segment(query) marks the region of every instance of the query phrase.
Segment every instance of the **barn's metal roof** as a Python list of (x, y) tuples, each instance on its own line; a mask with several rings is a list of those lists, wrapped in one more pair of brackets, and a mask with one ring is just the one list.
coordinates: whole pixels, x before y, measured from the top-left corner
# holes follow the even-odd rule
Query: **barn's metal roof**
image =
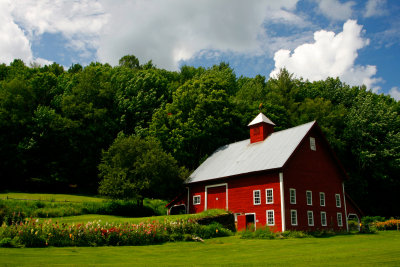
[(223, 146), (219, 148), (191, 174), (186, 183), (191, 183), (248, 173), (273, 169), (282, 168), (292, 154), (305, 136), (314, 125), (315, 121), (285, 130), (273, 133), (263, 141), (251, 144), (249, 139)]
[(257, 124), (262, 122), (266, 122), (264, 123), (275, 125), (271, 120), (262, 113), (259, 113), (258, 116), (257, 116), (247, 125), (249, 126)]

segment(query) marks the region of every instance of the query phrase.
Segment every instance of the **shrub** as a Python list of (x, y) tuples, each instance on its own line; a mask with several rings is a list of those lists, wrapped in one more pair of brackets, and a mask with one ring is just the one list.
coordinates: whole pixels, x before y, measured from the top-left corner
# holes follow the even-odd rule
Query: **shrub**
[(400, 219), (392, 219), (394, 218), (387, 220), (383, 222), (375, 222), (371, 224), (371, 227), (375, 226), (377, 230), (398, 230), (400, 226)]
[(287, 238), (307, 238), (312, 236), (307, 233), (302, 231), (289, 230), (282, 233), (281, 232), (282, 237)]
[(224, 227), (220, 224), (215, 222), (209, 225), (200, 225), (196, 230), (195, 234), (200, 237), (204, 239), (207, 239), (216, 237), (220, 237), (229, 236), (233, 234), (230, 230), (223, 228)]
[(254, 230), (250, 227), (250, 228), (245, 230), (240, 233), (242, 239), (273, 239), (277, 237), (277, 234), (271, 231), (270, 227), (266, 226), (262, 226), (264, 227), (258, 227), (258, 229)]

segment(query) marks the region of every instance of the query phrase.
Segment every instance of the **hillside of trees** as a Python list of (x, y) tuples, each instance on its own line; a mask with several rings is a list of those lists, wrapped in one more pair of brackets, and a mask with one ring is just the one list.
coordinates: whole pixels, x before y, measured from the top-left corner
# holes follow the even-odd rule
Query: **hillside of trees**
[[(119, 149), (135, 160), (145, 149), (155, 148), (155, 152), (164, 156), (157, 158), (146, 152), (146, 160), (141, 160), (135, 168), (143, 171), (136, 173), (135, 184), (144, 190), (135, 193), (157, 198), (171, 199), (181, 187), (181, 181), (219, 146), (248, 138), (247, 124), (258, 114), (259, 105), (263, 102), (262, 111), (277, 125), (275, 132), (314, 120), (318, 122), (327, 139), (343, 164), (350, 178), (345, 184), (346, 190), (367, 215), (396, 216), (400, 214), (399, 198), (400, 186), (400, 103), (389, 96), (370, 92), (363, 86), (350, 86), (335, 78), (312, 82), (306, 81), (289, 73), (284, 68), (277, 77), (268, 79), (259, 75), (253, 78), (238, 77), (230, 66), (224, 62), (209, 68), (184, 66), (177, 72), (157, 68), (150, 62), (141, 65), (134, 55), (121, 58), (119, 66), (112, 67), (108, 64), (92, 63), (85, 67), (75, 63), (67, 71), (57, 63), (47, 66), (28, 66), (18, 58), (8, 65), (0, 64), (0, 190), (18, 190), (98, 193), (101, 178), (107, 177), (107, 160), (115, 163), (122, 172), (126, 164), (112, 149)], [(175, 167), (169, 172), (181, 177), (159, 191), (156, 186), (162, 186), (162, 182), (141, 180), (144, 170), (152, 169), (155, 175), (161, 175), (166, 165)], [(133, 142), (138, 149), (130, 150), (127, 142)], [(118, 181), (123, 183), (125, 176), (121, 174)], [(153, 182), (153, 190), (145, 190)], [(152, 165), (152, 161), (159, 161), (158, 166)], [(108, 188), (103, 182), (100, 188)]]

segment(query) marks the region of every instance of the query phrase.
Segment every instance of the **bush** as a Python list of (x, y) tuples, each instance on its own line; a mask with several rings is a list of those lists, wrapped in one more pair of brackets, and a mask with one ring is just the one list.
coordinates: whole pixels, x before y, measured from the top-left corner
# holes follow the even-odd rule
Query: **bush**
[(282, 237), (287, 238), (307, 238), (312, 236), (307, 233), (302, 231), (289, 230), (282, 233), (281, 232)]
[(254, 230), (250, 228), (245, 230), (240, 233), (242, 239), (273, 239), (277, 237), (277, 234), (271, 231), (270, 227), (266, 226), (262, 227), (258, 227), (258, 229)]
[(351, 232), (357, 231), (358, 233), (360, 225), (358, 221), (353, 220), (349, 220), (348, 223), (350, 233)]
[(232, 231), (229, 230), (224, 228), (221, 224), (215, 222), (209, 225), (201, 225), (195, 233), (198, 236), (204, 239), (206, 239), (218, 237), (222, 237), (229, 236), (233, 234)]
[(371, 224), (370, 223), (370, 227), (376, 227), (377, 230), (399, 230), (400, 226), (400, 219), (392, 219), (394, 218), (387, 220), (383, 222), (375, 222)]

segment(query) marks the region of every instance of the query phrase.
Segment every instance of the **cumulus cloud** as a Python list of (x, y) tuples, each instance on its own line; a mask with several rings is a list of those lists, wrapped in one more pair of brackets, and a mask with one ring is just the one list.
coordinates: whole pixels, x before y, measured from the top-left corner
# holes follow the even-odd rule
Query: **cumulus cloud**
[(343, 3), (337, 0), (315, 0), (318, 4), (318, 10), (326, 17), (333, 20), (344, 20), (350, 19), (353, 11), (352, 8), (355, 4), (355, 2), (351, 1)]
[(98, 35), (102, 27), (107, 23), (108, 15), (103, 11), (101, 3), (97, 1), (83, 0), (79, 1), (57, 0), (52, 1), (48, 0), (38, 0), (34, 1), (24, 0), (2, 0), (0, 3), (0, 61), (7, 63), (18, 57), (28, 63), (35, 62), (42, 65), (51, 63), (52, 62), (42, 58), (35, 58), (31, 49), (32, 42), (38, 41), (44, 33), (56, 34), (61, 34), (66, 40), (65, 46), (79, 52), (81, 56), (89, 56), (91, 49), (95, 50), (98, 45)]
[(300, 45), (292, 53), (288, 50), (279, 50), (274, 54), (275, 68), (270, 74), (272, 78), (278, 73), (280, 68), (286, 68), (291, 72), (306, 79), (313, 81), (324, 79), (328, 77), (338, 77), (347, 83), (354, 85), (359, 85), (364, 84), (371, 89), (378, 90), (379, 88), (373, 86), (381, 79), (373, 77), (377, 71), (376, 66), (369, 65), (365, 66), (355, 65), (355, 61), (358, 55), (357, 51), (369, 44), (369, 40), (361, 37), (362, 27), (353, 20), (348, 20), (343, 26), (343, 31), (337, 34), (330, 31), (321, 30), (314, 33), (314, 42)]
[(366, 5), (365, 10), (363, 15), (367, 18), (370, 17), (378, 17), (387, 14), (386, 1), (387, 0), (369, 0)]
[(19, 58), (25, 60), (32, 58), (32, 54), (29, 40), (25, 36), (23, 32), (13, 20), (10, 14), (11, 8), (8, 2), (2, 1), (0, 4), (0, 62), (6, 63), (10, 63), (14, 58)]
[(35, 62), (41, 64), (47, 64), (51, 63), (51, 62), (41, 58), (34, 58), (31, 49), (31, 45), (30, 41), (27, 37), (22, 29), (15, 23), (13, 18), (11, 14), (13, 10), (13, 6), (11, 5), (12, 1), (0, 1), (0, 63), (8, 63), (12, 62), (16, 58), (20, 59), (27, 63)]
[(127, 54), (135, 54), (142, 63), (151, 59), (159, 67), (170, 69), (177, 69), (180, 60), (187, 60), (203, 50), (252, 54), (258, 54), (263, 53), (260, 40), (267, 39), (263, 25), (268, 13), (275, 13), (274, 19), (281, 19), (284, 23), (288, 21), (300, 21), (290, 13), (296, 8), (297, 0), (273, 1), (266, 1), (260, 0), (256, 1), (226, 0), (201, 0), (197, 1), (175, 0), (123, 1), (117, 5), (113, 2), (105, 0), (101, 2), (110, 15), (109, 22), (102, 32), (99, 43), (99, 48), (97, 54), (100, 61), (116, 64), (121, 57)]
[(400, 99), (400, 91), (399, 87), (394, 87), (389, 91), (389, 95), (391, 95), (395, 100), (399, 101)]
[(37, 0), (33, 1), (27, 0), (14, 0), (10, 2), (12, 9), (12, 15), (14, 19), (24, 30), (30, 40), (38, 39), (44, 33), (60, 33), (65, 37), (68, 43), (65, 45), (84, 54), (90, 49), (95, 49), (97, 46), (98, 35), (101, 29), (107, 22), (108, 16), (104, 11), (100, 2), (87, 0), (76, 1), (60, 0)]

